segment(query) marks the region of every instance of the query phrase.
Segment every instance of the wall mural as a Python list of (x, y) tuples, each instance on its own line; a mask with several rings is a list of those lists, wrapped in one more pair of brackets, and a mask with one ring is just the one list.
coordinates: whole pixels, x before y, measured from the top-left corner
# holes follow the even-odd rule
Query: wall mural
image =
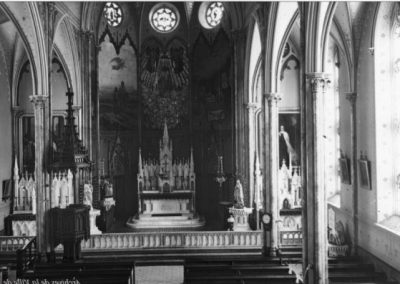
[(34, 120), (34, 116), (23, 116), (22, 119), (22, 171), (25, 172), (30, 172), (30, 173), (34, 171), (35, 163), (35, 137)]
[(155, 41), (149, 41), (143, 46), (143, 50), (141, 64), (142, 69), (141, 76), (142, 95), (143, 109), (145, 117), (143, 121), (145, 126), (149, 128), (156, 128), (161, 129), (165, 120), (170, 128), (177, 127), (188, 114), (188, 106), (189, 64), (186, 49), (181, 43), (176, 40), (171, 43), (167, 48), (163, 48)]
[(279, 113), (279, 166), (280, 168), (285, 160), (286, 167), (293, 166), (300, 166), (300, 148), (301, 144), (300, 129), (300, 113)]
[(102, 130), (116, 130), (114, 129), (127, 130), (137, 128), (137, 108), (138, 104), (137, 87), (137, 62), (135, 50), (128, 38), (126, 38), (118, 53), (114, 45), (110, 40), (110, 36), (106, 34), (103, 41), (100, 45), (99, 60), (99, 88), (100, 110), (100, 124)]

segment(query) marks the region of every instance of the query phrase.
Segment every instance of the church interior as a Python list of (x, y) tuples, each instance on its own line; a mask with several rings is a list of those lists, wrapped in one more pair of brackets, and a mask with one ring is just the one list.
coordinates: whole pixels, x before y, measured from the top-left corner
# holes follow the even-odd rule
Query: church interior
[(0, 189), (0, 283), (40, 283), (68, 283), (136, 283), (370, 283), (400, 284), (400, 165), (396, 162), (400, 155), (400, 96), (400, 4), (396, 2), (187, 2), (18, 2), (0, 2)]

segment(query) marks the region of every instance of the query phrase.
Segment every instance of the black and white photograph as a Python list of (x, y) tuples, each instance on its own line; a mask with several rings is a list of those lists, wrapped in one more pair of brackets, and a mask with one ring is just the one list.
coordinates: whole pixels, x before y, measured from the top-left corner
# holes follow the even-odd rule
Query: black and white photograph
[(30, 1), (0, 1), (0, 284), (276, 284), (400, 284), (400, 3), (393, 1), (125, 1)]

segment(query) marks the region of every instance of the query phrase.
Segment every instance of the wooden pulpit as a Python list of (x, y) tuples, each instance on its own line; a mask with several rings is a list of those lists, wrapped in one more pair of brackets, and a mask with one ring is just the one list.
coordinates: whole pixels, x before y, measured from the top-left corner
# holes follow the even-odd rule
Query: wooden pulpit
[(90, 222), (89, 215), (90, 207), (82, 204), (72, 204), (64, 209), (58, 208), (52, 208), (50, 211), (51, 226), (52, 230), (51, 234), (52, 238), (52, 250), (61, 243), (64, 248), (63, 262), (74, 262), (81, 258), (81, 242), (83, 239), (87, 240), (90, 236)]

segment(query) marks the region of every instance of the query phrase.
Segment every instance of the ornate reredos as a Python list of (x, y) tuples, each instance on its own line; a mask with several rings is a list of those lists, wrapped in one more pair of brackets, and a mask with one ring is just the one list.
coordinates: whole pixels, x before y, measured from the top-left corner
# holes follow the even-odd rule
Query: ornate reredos
[(144, 121), (147, 127), (154, 128), (162, 128), (165, 120), (170, 127), (177, 127), (188, 114), (188, 108), (187, 104), (188, 100), (189, 70), (189, 61), (187, 55), (187, 49), (181, 41), (174, 39), (165, 47), (155, 39), (150, 39), (143, 44), (141, 58), (141, 66), (142, 70), (140, 79), (142, 88), (142, 100), (144, 108), (144, 113), (147, 118)]

